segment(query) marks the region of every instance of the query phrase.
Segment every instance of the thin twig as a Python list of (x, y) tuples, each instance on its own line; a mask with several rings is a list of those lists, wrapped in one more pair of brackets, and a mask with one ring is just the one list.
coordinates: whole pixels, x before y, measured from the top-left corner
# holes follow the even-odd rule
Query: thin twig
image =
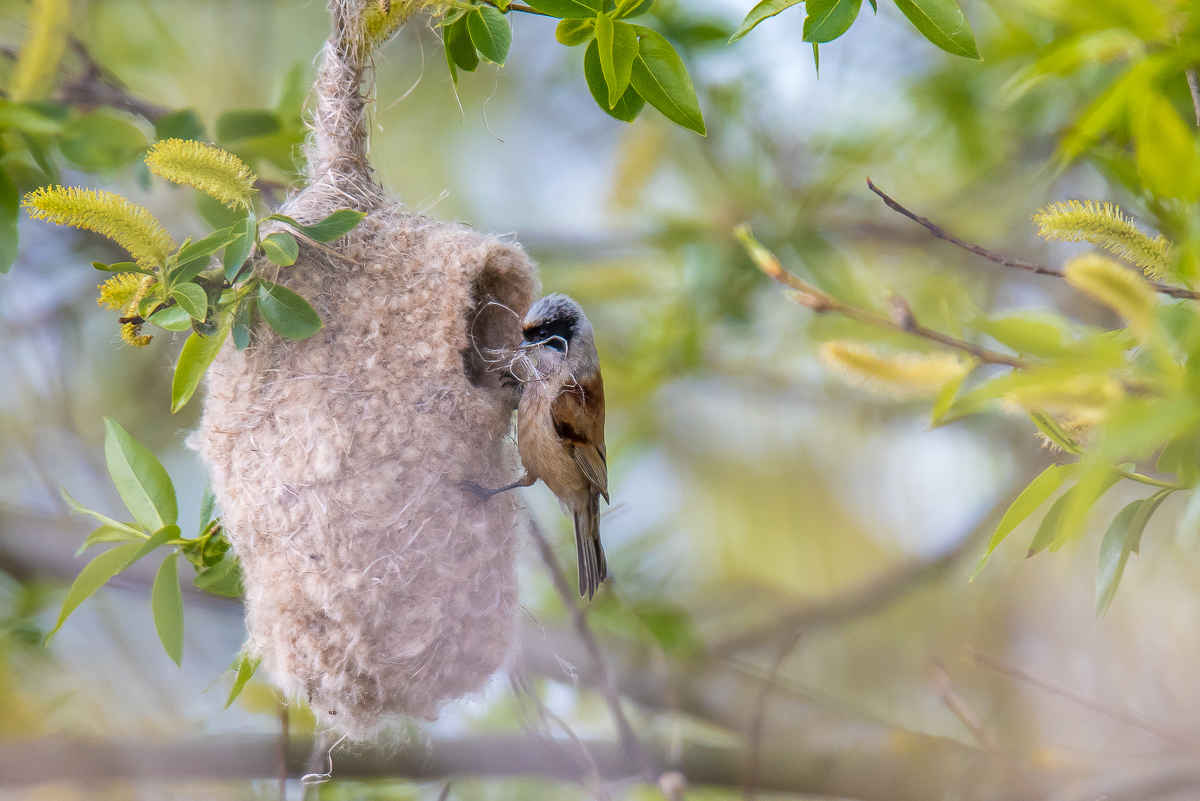
[(510, 3), (506, 6), (501, 6), (499, 2), (495, 2), (495, 0), (486, 0), (484, 1), (503, 11), (508, 10), (537, 15), (553, 17), (553, 15), (546, 12), (540, 11), (527, 5), (520, 3)]
[[(1037, 274), (1062, 278), (1066, 275), (1063, 270), (1000, 255), (976, 244), (971, 243), (951, 234), (929, 220), (912, 212), (878, 188), (868, 176), (867, 181), (868, 188), (881, 198), (890, 208), (924, 227), (932, 235), (1000, 265), (1024, 270)], [(1148, 283), (1158, 292), (1177, 298), (1200, 299), (1200, 292), (1147, 279)]]
[[(761, 270), (774, 280), (797, 291), (794, 300), (817, 313), (835, 312), (851, 319), (902, 333), (908, 333), (968, 354), (984, 363), (1004, 365), (1018, 369), (1029, 369), (1031, 365), (1023, 360), (1000, 353), (947, 335), (919, 324), (909, 310), (904, 316), (894, 318), (844, 303), (784, 269), (776, 257), (760, 245), (755, 243), (750, 255)], [(894, 307), (908, 305), (895, 295), (892, 302)], [(739, 236), (749, 237), (748, 229), (743, 233), (739, 232)]]
[(943, 703), (970, 732), (979, 744), (1010, 776), (1016, 785), (1031, 798), (1039, 799), (1044, 797), (1042, 792), (1022, 769), (1013, 755), (1003, 747), (995, 737), (985, 726), (977, 714), (956, 691), (944, 666), (940, 660), (934, 659), (929, 666), (930, 673)]
[(59, 92), (58, 99), (62, 103), (87, 107), (107, 106), (124, 110), (142, 117), (153, 124), (171, 109), (140, 98), (130, 93), (118, 78), (96, 61), (84, 43), (72, 37), (71, 46), (83, 63), (84, 69), (78, 76), (64, 83)]
[(286, 786), (288, 775), (288, 758), (290, 734), (289, 729), (289, 714), (286, 702), (281, 701), (278, 706), (280, 723), (279, 754), (279, 801), (286, 801)]
[(744, 801), (755, 801), (761, 755), (761, 745), (769, 697), (775, 688), (780, 670), (801, 639), (801, 632), (797, 631), (782, 644), (774, 659), (768, 674), (764, 680), (755, 702), (754, 713), (747, 731), (748, 744), (745, 770)]
[[(582, 757), (581, 766), (586, 769), (595, 788), (595, 796), (602, 801), (611, 801), (611, 797), (606, 789), (597, 764), (586, 744), (578, 737), (571, 727), (543, 703), (535, 688), (531, 687), (523, 672), (511, 671), (510, 682), (519, 701), (521, 697), (527, 697), (532, 700), (540, 723), (540, 728), (536, 733), (540, 736), (543, 728), (548, 735), (550, 731), (550, 721), (554, 722), (577, 747)], [(551, 737), (542, 737), (549, 748), (557, 750), (558, 745)]]
[(1020, 681), (1050, 693), (1073, 701), (1089, 709), (1132, 727), (1137, 728), (1153, 735), (1166, 743), (1189, 753), (1200, 752), (1200, 744), (1196, 741), (1161, 728), (1133, 714), (1109, 707), (1084, 695), (1036, 677), (996, 657), (982, 653), (969, 646), (966, 652), (966, 659), (972, 663), (1015, 680)]
[(1200, 80), (1197, 75), (1196, 67), (1192, 67), (1185, 70), (1185, 73), (1190, 91), (1196, 116), (1197, 126), (1200, 127)]
[(577, 635), (583, 643), (592, 662), (594, 676), (609, 708), (621, 743), (628, 756), (637, 764), (647, 780), (653, 782), (657, 777), (657, 771), (653, 761), (639, 742), (623, 710), (619, 696), (609, 675), (596, 639), (587, 620), (587, 613), (575, 600), (565, 574), (540, 526), (529, 517), (529, 527), (543, 561), (550, 572), (556, 591), (571, 617)]

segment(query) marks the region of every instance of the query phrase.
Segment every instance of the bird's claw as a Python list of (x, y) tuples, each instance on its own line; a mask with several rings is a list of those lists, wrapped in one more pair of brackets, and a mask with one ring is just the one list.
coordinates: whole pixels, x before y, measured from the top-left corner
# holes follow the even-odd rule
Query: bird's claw
[(494, 494), (489, 490), (472, 481), (464, 481), (458, 482), (458, 486), (474, 495), (481, 500), (487, 500)]

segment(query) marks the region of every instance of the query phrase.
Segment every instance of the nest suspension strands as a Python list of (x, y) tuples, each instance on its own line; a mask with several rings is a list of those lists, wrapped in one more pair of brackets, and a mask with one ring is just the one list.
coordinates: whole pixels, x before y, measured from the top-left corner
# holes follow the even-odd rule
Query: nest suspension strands
[[(521, 342), (520, 319), (538, 292), (536, 269), (518, 245), (456, 225), (434, 221), (399, 209), (375, 182), (366, 156), (367, 104), (361, 89), (369, 80), (370, 50), (397, 17), (372, 18), (384, 8), (375, 0), (330, 0), (334, 26), (320, 70), (308, 154), (308, 183), (279, 210), (302, 222), (316, 221), (340, 207), (362, 210), (369, 216), (329, 252), (304, 244), (294, 266), (280, 269), (261, 262), (255, 267), (309, 299), (326, 325), (317, 336), (292, 343), (260, 325), (249, 348), (239, 353), (228, 342), (209, 373), (203, 420), (191, 440), (208, 468), (225, 526), (243, 567), (250, 647), (280, 689), (308, 700), (321, 723), (357, 740), (404, 716), (434, 718), (443, 702), (477, 690), (510, 655), (516, 624), (516, 510), (512, 498), (479, 505), (456, 484), (466, 474), (501, 484), (518, 469), (508, 436), (516, 397), (491, 362)], [(387, 15), (412, 12), (392, 3)]]

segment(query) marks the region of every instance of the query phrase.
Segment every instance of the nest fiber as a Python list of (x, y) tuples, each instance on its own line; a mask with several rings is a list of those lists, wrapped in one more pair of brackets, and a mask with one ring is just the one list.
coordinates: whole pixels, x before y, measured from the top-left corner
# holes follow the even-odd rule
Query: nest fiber
[(537, 292), (535, 269), (518, 245), (464, 227), (429, 220), (394, 207), (373, 180), (366, 156), (366, 104), (361, 91), (369, 71), (369, 47), (362, 42), (362, 11), (377, 1), (332, 0), (334, 27), (318, 78), (307, 185), (280, 210), (302, 222), (314, 222), (339, 207), (367, 211), (365, 221), (329, 251), (305, 245), (292, 268), (256, 267), (311, 301), (326, 327), (311, 339), (291, 343), (260, 324), (249, 348), (239, 354), (228, 342), (209, 372), (203, 419), (192, 441), (208, 468), (224, 525), (243, 567), (250, 644), (279, 688), (308, 700), (321, 722), (359, 739), (404, 716), (434, 719), (442, 702), (478, 690), (510, 653), (516, 622), (514, 501), (498, 497), (484, 505), (457, 487), (463, 478), (499, 486), (518, 474), (508, 436), (515, 399), (484, 356), (520, 341), (519, 320)]

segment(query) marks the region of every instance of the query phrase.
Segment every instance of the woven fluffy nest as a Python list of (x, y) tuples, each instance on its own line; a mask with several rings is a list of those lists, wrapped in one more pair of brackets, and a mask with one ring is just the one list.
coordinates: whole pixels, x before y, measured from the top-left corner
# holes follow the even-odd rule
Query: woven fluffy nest
[(513, 644), (516, 616), (515, 503), (501, 496), (483, 505), (456, 486), (464, 478), (499, 486), (518, 473), (508, 436), (515, 401), (483, 356), (520, 341), (519, 320), (537, 293), (535, 269), (518, 245), (456, 225), (436, 222), (397, 209), (373, 182), (366, 157), (366, 106), (361, 93), (368, 68), (354, 31), (361, 0), (331, 1), (335, 25), (320, 74), (307, 186), (280, 209), (303, 222), (314, 222), (338, 207), (369, 212), (362, 225), (327, 251), (304, 245), (298, 262), (267, 274), (309, 299), (327, 326), (308, 341), (288, 342), (260, 324), (248, 349), (238, 354), (229, 342), (209, 372), (203, 420), (192, 439), (210, 473), (226, 530), (244, 571), (250, 646), (280, 689), (308, 700), (321, 723), (360, 739), (404, 715), (433, 719), (443, 702), (477, 690), (505, 662)]

